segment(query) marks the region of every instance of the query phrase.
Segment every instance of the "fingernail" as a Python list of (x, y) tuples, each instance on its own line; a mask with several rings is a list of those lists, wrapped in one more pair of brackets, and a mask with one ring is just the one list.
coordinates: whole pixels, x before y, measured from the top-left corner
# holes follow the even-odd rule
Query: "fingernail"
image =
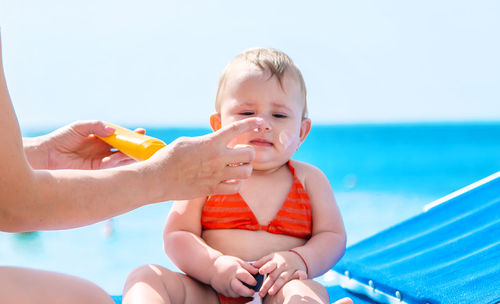
[(263, 118), (258, 117), (257, 116), (256, 121), (259, 125), (263, 124), (264, 120)]
[(115, 132), (115, 128), (114, 128), (110, 126), (106, 125), (104, 129), (105, 129), (106, 132), (113, 133)]

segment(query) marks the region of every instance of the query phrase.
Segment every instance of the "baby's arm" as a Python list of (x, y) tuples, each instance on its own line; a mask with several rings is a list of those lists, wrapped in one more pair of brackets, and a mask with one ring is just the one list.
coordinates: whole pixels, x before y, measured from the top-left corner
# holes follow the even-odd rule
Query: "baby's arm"
[(175, 202), (168, 217), (164, 232), (164, 243), (165, 251), (170, 258), (177, 267), (188, 275), (206, 284), (210, 284), (216, 291), (230, 297), (247, 296), (253, 296), (253, 291), (243, 285), (242, 281), (250, 285), (255, 285), (256, 281), (250, 273), (256, 273), (258, 269), (238, 258), (224, 255), (220, 252), (209, 246), (201, 237), (202, 228), (200, 220), (205, 198), (200, 198), (187, 201)]
[(313, 227), (312, 236), (304, 246), (293, 249), (300, 254), (306, 262), (309, 270), (308, 277), (313, 278), (324, 273), (334, 266), (343, 255), (345, 251), (346, 241), (346, 234), (342, 218), (339, 209), (335, 200), (332, 188), (327, 178), (322, 171), (315, 167), (307, 164), (301, 163), (306, 169), (306, 176), (304, 181), (304, 185), (310, 197), (312, 206), (312, 217)]
[(316, 167), (300, 162), (293, 162), (297, 175), (302, 181), (311, 200), (313, 229), (311, 238), (302, 246), (290, 249), (294, 252), (280, 252), (272, 254), (261, 259), (253, 265), (260, 268), (260, 273), (270, 273), (260, 292), (263, 296), (268, 292), (273, 296), (287, 281), (294, 279), (313, 278), (322, 274), (331, 268), (342, 256), (345, 250), (346, 238), (343, 222), (327, 177)]

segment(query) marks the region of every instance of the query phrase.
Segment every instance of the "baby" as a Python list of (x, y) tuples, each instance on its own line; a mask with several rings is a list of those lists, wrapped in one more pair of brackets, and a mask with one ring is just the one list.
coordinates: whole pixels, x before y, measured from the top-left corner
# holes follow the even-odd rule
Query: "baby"
[[(327, 289), (312, 279), (329, 270), (344, 254), (346, 239), (344, 226), (330, 185), (325, 175), (314, 166), (291, 159), (309, 133), (312, 121), (307, 117), (306, 88), (300, 70), (286, 54), (273, 49), (261, 48), (246, 51), (234, 58), (225, 69), (220, 79), (215, 106), (217, 112), (210, 116), (210, 123), (213, 130), (249, 117), (259, 117), (263, 122), (260, 128), (244, 134), (234, 139), (230, 145), (251, 145), (255, 150), (255, 158), (252, 163), (253, 171), (250, 178), (242, 182), (239, 193), (231, 195), (216, 195), (175, 203), (170, 212), (164, 232), (165, 251), (178, 268), (186, 274), (177, 273), (156, 265), (143, 266), (133, 271), (126, 281), (123, 303), (330, 303)], [(347, 297), (336, 303), (353, 303)]]

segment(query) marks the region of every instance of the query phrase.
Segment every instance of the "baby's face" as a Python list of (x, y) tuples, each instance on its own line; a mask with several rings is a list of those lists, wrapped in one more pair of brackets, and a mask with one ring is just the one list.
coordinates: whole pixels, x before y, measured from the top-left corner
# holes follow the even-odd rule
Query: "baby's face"
[(269, 78), (269, 72), (242, 66), (231, 71), (220, 94), (220, 116), (222, 127), (236, 121), (252, 117), (261, 117), (264, 122), (261, 128), (253, 130), (238, 137), (230, 144), (243, 144), (253, 146), (256, 152), (256, 157), (252, 165), (257, 170), (269, 170), (280, 166), (290, 159), (309, 131), (310, 119), (303, 119), (302, 115), (305, 104), (305, 98), (298, 81), (293, 76), (286, 72), (282, 80), (282, 87), (276, 77)]

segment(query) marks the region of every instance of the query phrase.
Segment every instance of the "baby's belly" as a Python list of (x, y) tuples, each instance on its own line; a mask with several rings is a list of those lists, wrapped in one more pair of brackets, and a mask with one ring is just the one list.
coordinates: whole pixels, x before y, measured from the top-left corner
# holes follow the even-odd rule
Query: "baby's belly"
[(284, 251), (305, 244), (306, 240), (290, 236), (279, 234), (274, 234), (263, 231), (253, 231), (237, 229), (212, 229), (203, 231), (202, 237), (208, 245), (226, 255), (230, 255), (238, 257), (246, 261), (255, 261), (270, 253), (278, 251)]

